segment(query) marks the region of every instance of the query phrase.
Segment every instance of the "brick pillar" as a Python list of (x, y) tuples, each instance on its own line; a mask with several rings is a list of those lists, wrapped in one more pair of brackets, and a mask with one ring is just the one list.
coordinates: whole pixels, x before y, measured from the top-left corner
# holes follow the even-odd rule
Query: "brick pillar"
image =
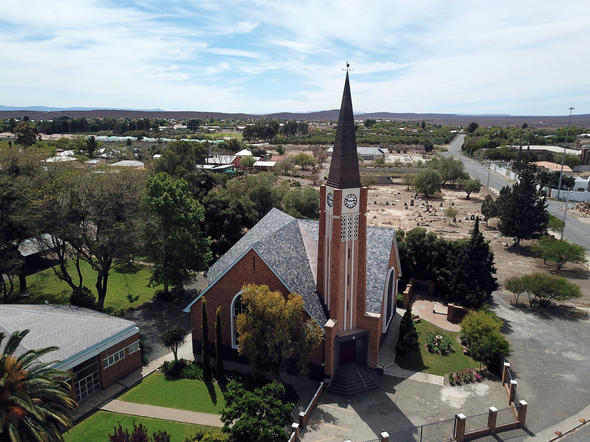
[(336, 325), (336, 321), (332, 319), (329, 319), (324, 326), (325, 333), (325, 337), (324, 366), (324, 375), (330, 377), (334, 374), (334, 354), (335, 350), (334, 347), (335, 343)]
[(390, 438), (388, 433), (384, 431), (385, 432), (381, 432), (380, 437), (381, 438), (381, 442), (390, 442)]
[(508, 371), (510, 370), (510, 366), (511, 366), (509, 362), (504, 362), (503, 367), (502, 378), (502, 382), (503, 386), (506, 382), (507, 377), (508, 379)]
[(458, 442), (463, 442), (465, 439), (466, 417), (465, 415), (461, 413), (462, 414), (457, 414), (455, 417), (455, 440)]
[(494, 407), (489, 407), (488, 424), (488, 428), (491, 434), (495, 433), (497, 418), (497, 412), (498, 410)]
[(300, 428), (298, 423), (292, 423), (291, 429), (294, 434), (295, 432), (295, 440), (299, 440), (299, 430)]
[(518, 416), (518, 420), (520, 424), (521, 427), (525, 427), (526, 423), (526, 417), (528, 404), (525, 400), (520, 400), (519, 403), (520, 406), (517, 410)]
[(517, 381), (515, 380), (511, 380), (510, 382), (509, 399), (508, 404), (510, 405), (514, 400), (516, 392), (517, 386)]
[(298, 420), (300, 427), (303, 427), (305, 424), (305, 412), (301, 411), (298, 415)]

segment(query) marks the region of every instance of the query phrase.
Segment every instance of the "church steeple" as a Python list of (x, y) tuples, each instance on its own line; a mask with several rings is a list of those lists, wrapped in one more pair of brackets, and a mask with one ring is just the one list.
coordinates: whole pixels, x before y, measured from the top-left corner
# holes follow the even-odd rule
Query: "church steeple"
[(348, 72), (347, 70), (335, 141), (328, 178), (326, 185), (336, 188), (342, 189), (357, 188), (361, 188), (355, 133), (355, 128)]

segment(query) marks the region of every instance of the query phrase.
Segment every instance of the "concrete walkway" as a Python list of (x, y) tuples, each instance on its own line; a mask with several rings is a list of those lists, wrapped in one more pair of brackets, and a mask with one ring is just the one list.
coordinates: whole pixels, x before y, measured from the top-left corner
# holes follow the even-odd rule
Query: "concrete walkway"
[(421, 299), (415, 301), (412, 307), (412, 313), (418, 315), (423, 319), (445, 330), (452, 332), (460, 332), (460, 325), (447, 321), (447, 315), (448, 307), (439, 302), (435, 301)]
[(144, 417), (154, 418), (167, 420), (186, 423), (220, 427), (224, 425), (219, 415), (205, 413), (164, 407), (129, 402), (118, 400), (113, 400), (99, 408), (102, 410), (123, 414), (134, 415)]
[(444, 384), (444, 377), (442, 376), (408, 370), (404, 369), (400, 367), (396, 364), (389, 365), (391, 366), (384, 367), (384, 373), (387, 375), (393, 376), (398, 378), (407, 379), (415, 381), (420, 382), (443, 386)]

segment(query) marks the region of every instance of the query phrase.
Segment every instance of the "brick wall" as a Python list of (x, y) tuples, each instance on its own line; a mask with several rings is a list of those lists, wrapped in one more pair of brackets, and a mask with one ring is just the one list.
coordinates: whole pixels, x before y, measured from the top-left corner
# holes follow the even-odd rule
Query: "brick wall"
[(98, 355), (99, 359), (99, 368), (101, 380), (101, 387), (104, 389), (118, 380), (126, 376), (136, 369), (141, 367), (142, 363), (141, 351), (139, 350), (129, 355), (127, 349), (125, 351), (125, 357), (114, 364), (106, 368), (103, 365), (103, 360), (108, 356), (119, 351), (120, 350), (139, 340), (139, 332), (103, 352)]

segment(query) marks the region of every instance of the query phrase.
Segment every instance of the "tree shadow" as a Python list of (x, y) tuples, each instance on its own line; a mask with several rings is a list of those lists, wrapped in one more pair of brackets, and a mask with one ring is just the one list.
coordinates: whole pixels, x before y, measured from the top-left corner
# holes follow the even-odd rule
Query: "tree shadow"
[(207, 382), (203, 381), (204, 382), (206, 386), (211, 400), (214, 405), (217, 405), (217, 393), (215, 389), (215, 383), (211, 381)]
[(551, 303), (548, 307), (543, 307), (537, 304), (532, 307), (523, 303), (511, 304), (512, 307), (524, 313), (531, 314), (541, 319), (548, 320), (562, 319), (564, 320), (573, 321), (588, 320), (589, 318), (587, 311), (579, 309), (573, 306)]
[(505, 250), (509, 253), (515, 254), (520, 256), (527, 257), (538, 258), (539, 256), (531, 250), (531, 246), (529, 245), (515, 245), (513, 244), (508, 247)]

